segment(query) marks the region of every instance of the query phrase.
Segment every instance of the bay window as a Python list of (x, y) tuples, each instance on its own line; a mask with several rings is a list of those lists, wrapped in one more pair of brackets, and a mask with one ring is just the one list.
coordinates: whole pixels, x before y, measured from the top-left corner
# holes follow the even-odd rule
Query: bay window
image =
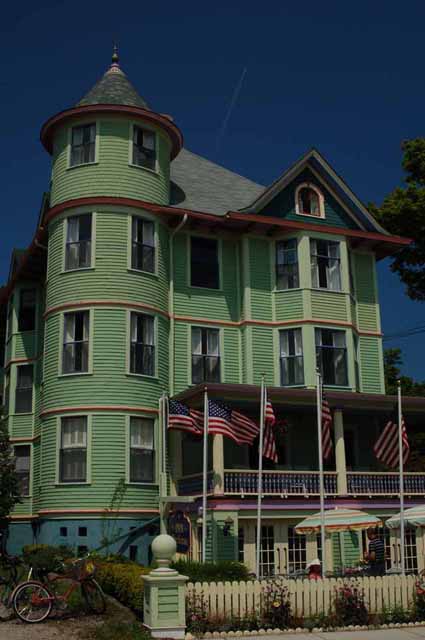
[(325, 385), (348, 386), (347, 360), (346, 337), (345, 331), (339, 330), (323, 329), (315, 328), (315, 337), (317, 364), (321, 373), (324, 386)]
[(130, 372), (133, 373), (152, 376), (155, 374), (155, 339), (154, 318), (146, 314), (131, 312), (130, 325), (131, 334), (130, 339)]
[(302, 331), (298, 327), (297, 329), (280, 330), (280, 366), (281, 386), (300, 385), (304, 384), (303, 354), (302, 343)]
[(89, 333), (90, 315), (88, 310), (83, 311), (73, 312), (64, 314), (64, 337), (63, 346), (62, 373), (66, 374), (73, 373), (81, 373), (88, 372), (89, 350)]
[(31, 449), (31, 445), (14, 445), (15, 471), (18, 479), (19, 493), (22, 497), (30, 495), (30, 469)]
[(85, 214), (67, 218), (67, 232), (65, 254), (65, 271), (85, 268), (89, 268), (91, 264), (92, 230), (92, 214)]
[(18, 325), (18, 332), (31, 331), (35, 330), (36, 314), (36, 289), (24, 289), (20, 291), (19, 302)]
[(17, 378), (15, 394), (15, 413), (31, 413), (33, 409), (33, 365), (22, 365), (17, 367)]
[(154, 421), (150, 419), (135, 417), (130, 417), (130, 433), (129, 478), (130, 482), (141, 483), (153, 483), (155, 475), (154, 470), (154, 464), (155, 460), (154, 451)]
[(341, 290), (340, 242), (314, 239), (310, 239), (311, 269), (312, 284), (313, 288), (320, 288), (337, 291)]
[(93, 123), (72, 128), (71, 137), (71, 143), (70, 166), (74, 166), (91, 163), (95, 162), (95, 151), (96, 129), (96, 124)]
[(280, 241), (276, 243), (276, 289), (281, 290), (290, 289), (299, 287), (298, 257), (297, 252), (297, 239), (288, 239), (290, 240)]
[(192, 382), (195, 384), (205, 382), (220, 382), (220, 350), (219, 346), (220, 338), (219, 330), (215, 329), (200, 327), (192, 327)]
[(59, 475), (60, 483), (87, 482), (87, 416), (74, 416), (61, 419), (60, 443), (59, 464), (60, 464)]

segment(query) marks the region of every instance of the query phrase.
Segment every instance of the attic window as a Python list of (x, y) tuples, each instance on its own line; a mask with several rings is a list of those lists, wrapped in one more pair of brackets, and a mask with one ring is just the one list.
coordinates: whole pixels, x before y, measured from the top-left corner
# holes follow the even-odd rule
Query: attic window
[(296, 191), (296, 214), (320, 218), (324, 218), (324, 203), (323, 196), (319, 190), (309, 184), (300, 184)]

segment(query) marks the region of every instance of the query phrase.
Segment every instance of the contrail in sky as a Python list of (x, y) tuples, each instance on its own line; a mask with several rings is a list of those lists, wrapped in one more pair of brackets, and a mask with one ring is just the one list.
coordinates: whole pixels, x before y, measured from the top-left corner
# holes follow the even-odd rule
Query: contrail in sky
[(238, 82), (234, 90), (231, 101), (229, 107), (219, 131), (217, 137), (216, 144), (215, 153), (218, 154), (229, 121), (233, 110), (238, 98), (241, 91), (244, 79), (248, 69), (244, 66), (242, 73)]

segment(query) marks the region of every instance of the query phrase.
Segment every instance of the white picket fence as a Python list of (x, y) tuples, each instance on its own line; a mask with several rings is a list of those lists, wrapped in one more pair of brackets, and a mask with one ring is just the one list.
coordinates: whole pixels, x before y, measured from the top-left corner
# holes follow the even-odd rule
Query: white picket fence
[[(243, 617), (260, 611), (262, 604), (262, 592), (268, 581), (252, 581), (248, 582), (187, 583), (187, 596), (198, 595), (204, 599), (210, 618), (221, 618), (231, 616)], [(397, 605), (407, 609), (411, 606), (414, 599), (416, 577), (411, 575), (407, 576), (368, 577), (356, 578), (355, 583), (359, 589), (363, 589), (366, 603), (369, 613), (373, 614), (382, 612), (383, 608), (391, 608)], [(330, 578), (316, 581), (312, 580), (282, 580), (288, 589), (292, 614), (301, 617), (309, 617), (323, 612), (327, 614), (332, 610), (336, 589), (344, 584), (344, 579)]]

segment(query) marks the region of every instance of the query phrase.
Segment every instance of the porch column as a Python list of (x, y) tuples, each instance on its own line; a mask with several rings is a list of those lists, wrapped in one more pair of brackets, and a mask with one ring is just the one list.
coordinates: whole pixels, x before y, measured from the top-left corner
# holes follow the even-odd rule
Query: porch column
[(175, 430), (170, 430), (169, 434), (169, 464), (171, 472), (170, 475), (170, 493), (173, 497), (178, 495), (178, 483), (182, 475), (182, 432)]
[(223, 435), (218, 434), (213, 436), (213, 447), (212, 445), (213, 452), (213, 470), (214, 478), (213, 482), (215, 495), (222, 495), (224, 492), (224, 446)]
[(347, 495), (348, 491), (347, 484), (346, 461), (345, 450), (343, 416), (342, 410), (336, 409), (333, 415), (335, 446), (335, 454), (337, 478), (337, 490), (339, 495)]

